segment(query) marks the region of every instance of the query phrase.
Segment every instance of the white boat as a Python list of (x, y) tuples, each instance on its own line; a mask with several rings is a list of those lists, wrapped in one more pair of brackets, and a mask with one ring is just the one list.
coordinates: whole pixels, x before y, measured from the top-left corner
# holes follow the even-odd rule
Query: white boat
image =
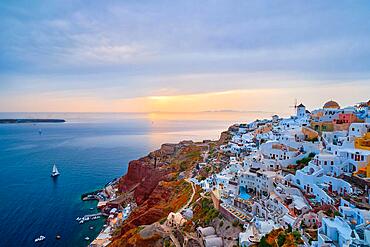
[(91, 239), (89, 237), (85, 237), (85, 240), (88, 241)]
[(47, 238), (45, 236), (41, 235), (41, 236), (35, 239), (34, 241), (35, 243), (38, 242), (45, 240)]
[(51, 175), (52, 177), (56, 177), (56, 176), (60, 175), (60, 174), (55, 164), (54, 163)]

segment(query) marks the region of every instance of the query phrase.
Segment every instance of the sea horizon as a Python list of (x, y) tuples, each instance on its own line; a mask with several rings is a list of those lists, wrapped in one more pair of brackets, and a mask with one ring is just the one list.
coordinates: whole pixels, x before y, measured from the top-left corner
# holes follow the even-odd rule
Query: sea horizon
[[(0, 204), (0, 209), (7, 213), (0, 216), (1, 222), (10, 222), (10, 225), (0, 225), (0, 237), (7, 246), (33, 246), (33, 240), (40, 235), (48, 237), (43, 244), (57, 246), (87, 246), (86, 236), (93, 240), (97, 235), (105, 221), (101, 220), (84, 225), (79, 225), (75, 219), (91, 212), (96, 212), (96, 202), (81, 202), (81, 194), (101, 188), (108, 182), (125, 174), (130, 160), (138, 159), (151, 151), (158, 149), (162, 143), (170, 142), (175, 143), (184, 140), (200, 141), (206, 139), (217, 139), (222, 131), (226, 129), (232, 123), (238, 122), (238, 119), (209, 120), (201, 119), (152, 120), (140, 118), (115, 118), (110, 114), (93, 114), (81, 116), (75, 113), (64, 114), (70, 120), (65, 123), (19, 124), (6, 124), (0, 125), (0, 166), (1, 195), (5, 203)], [(54, 183), (50, 177), (51, 167), (55, 162), (61, 174)], [(22, 232), (22, 236), (16, 240), (12, 237), (18, 232)], [(54, 240), (57, 234), (61, 235), (61, 240)], [(238, 116), (247, 119), (255, 116)], [(91, 225), (94, 229), (90, 230)]]

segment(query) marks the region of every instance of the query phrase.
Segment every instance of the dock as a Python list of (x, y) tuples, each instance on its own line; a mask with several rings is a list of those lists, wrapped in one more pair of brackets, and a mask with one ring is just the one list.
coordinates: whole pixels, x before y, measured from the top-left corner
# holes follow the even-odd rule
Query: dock
[(77, 217), (76, 221), (77, 221), (81, 224), (85, 223), (86, 222), (91, 220), (95, 220), (100, 219), (103, 215), (104, 217), (109, 216), (105, 214), (100, 212), (100, 213), (86, 215), (81, 218), (82, 217)]
[(104, 191), (101, 189), (99, 190), (98, 190), (91, 192), (85, 193), (81, 195), (81, 199), (84, 201), (91, 200), (99, 200), (98, 194)]

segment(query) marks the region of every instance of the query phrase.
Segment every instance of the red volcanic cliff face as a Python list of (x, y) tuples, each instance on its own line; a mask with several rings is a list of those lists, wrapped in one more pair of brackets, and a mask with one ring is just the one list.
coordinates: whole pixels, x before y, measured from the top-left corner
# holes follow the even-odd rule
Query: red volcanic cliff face
[(170, 173), (171, 169), (156, 167), (154, 159), (152, 159), (149, 157), (145, 157), (138, 160), (134, 160), (130, 162), (127, 174), (121, 178), (119, 187), (122, 192), (128, 192), (133, 191), (135, 200), (138, 205), (142, 204), (146, 200), (161, 180), (164, 180), (166, 175)]
[(187, 182), (183, 180), (178, 180), (170, 175), (166, 177), (169, 181), (161, 181), (152, 192), (148, 198), (130, 214), (129, 218), (123, 224), (119, 235), (114, 238), (113, 243), (109, 246), (116, 247), (136, 247), (141, 246), (145, 247), (152, 246), (163, 246), (163, 244), (159, 238), (159, 244), (152, 240), (148, 241), (141, 238), (137, 227), (141, 225), (149, 225), (162, 219), (167, 216), (171, 212), (177, 210), (189, 200), (192, 192), (191, 185)]
[[(229, 132), (223, 132), (218, 142), (209, 142), (195, 143), (191, 141), (184, 141), (177, 144), (163, 144), (159, 150), (155, 151), (144, 157), (130, 162), (128, 169), (127, 174), (120, 179), (119, 186), (119, 191), (123, 192), (122, 197), (127, 197), (134, 200), (137, 205), (122, 225), (120, 233), (114, 236), (111, 246), (115, 247), (122, 246), (157, 246), (154, 241), (141, 238), (139, 232), (139, 226), (151, 224), (165, 218), (171, 212), (176, 211), (186, 204), (192, 193), (192, 188), (191, 184), (183, 179), (179, 179), (180, 172), (187, 177), (191, 176), (192, 171), (196, 165), (203, 160), (202, 153), (210, 149), (207, 145), (213, 145), (218, 146), (227, 142), (230, 138)], [(164, 246), (159, 236), (159, 246)]]
[[(144, 157), (137, 160), (134, 160), (129, 163), (127, 174), (120, 179), (119, 188), (120, 192), (132, 192), (137, 205), (140, 205), (146, 201), (149, 197), (160, 181), (167, 181), (166, 176), (174, 172), (178, 172), (179, 168), (179, 161), (185, 162), (185, 164), (195, 164), (191, 157), (187, 157), (187, 155), (198, 151), (205, 148), (205, 146), (199, 147), (201, 146), (196, 147), (192, 141), (184, 141), (177, 144), (163, 144), (160, 149), (155, 151)], [(221, 134), (220, 140), (216, 143), (219, 145), (226, 143), (230, 138), (230, 133), (226, 131)]]
[[(122, 232), (125, 232), (130, 229), (137, 226), (149, 224), (155, 222), (168, 215), (171, 211), (176, 210), (186, 203), (191, 194), (191, 185), (183, 180), (178, 181), (161, 181), (152, 192), (148, 198), (134, 211), (132, 213), (129, 218), (125, 223), (122, 229)], [(170, 180), (172, 176), (168, 176), (167, 179)], [(179, 193), (180, 190), (183, 193)]]

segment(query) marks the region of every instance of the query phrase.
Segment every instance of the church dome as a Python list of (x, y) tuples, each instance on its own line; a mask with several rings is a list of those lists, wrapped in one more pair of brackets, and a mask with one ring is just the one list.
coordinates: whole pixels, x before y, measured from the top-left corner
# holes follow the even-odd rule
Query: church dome
[(339, 109), (340, 109), (340, 107), (338, 103), (334, 101), (329, 101), (325, 103), (323, 107), (324, 108)]

